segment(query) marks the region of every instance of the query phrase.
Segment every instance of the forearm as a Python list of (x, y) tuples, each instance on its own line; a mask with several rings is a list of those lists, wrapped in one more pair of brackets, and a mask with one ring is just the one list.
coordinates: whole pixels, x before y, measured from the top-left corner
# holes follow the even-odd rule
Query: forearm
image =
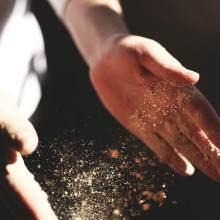
[(67, 4), (64, 13), (63, 20), (75, 42), (82, 55), (89, 66), (92, 67), (97, 61), (102, 53), (103, 48), (106, 41), (112, 36), (118, 34), (123, 34), (129, 33), (122, 17), (122, 10), (120, 5), (119, 0), (70, 0)]

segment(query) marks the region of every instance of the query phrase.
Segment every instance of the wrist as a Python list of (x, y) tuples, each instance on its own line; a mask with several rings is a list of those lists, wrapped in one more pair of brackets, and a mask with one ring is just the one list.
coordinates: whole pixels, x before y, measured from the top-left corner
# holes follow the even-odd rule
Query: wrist
[(120, 49), (120, 43), (123, 38), (130, 35), (128, 32), (121, 32), (117, 31), (119, 32), (113, 32), (104, 39), (100, 45), (96, 50), (93, 57), (92, 56), (90, 60), (88, 63), (90, 70), (94, 68), (95, 66), (101, 62), (109, 60), (112, 55)]
[(92, 23), (91, 24), (92, 27), (91, 32), (91, 36), (93, 36), (92, 41), (90, 46), (88, 46), (88, 53), (84, 56), (87, 63), (90, 68), (96, 64), (108, 50), (115, 46), (118, 39), (122, 36), (128, 35), (130, 33), (129, 32), (121, 14), (119, 14), (112, 10), (112, 9), (105, 6), (97, 6), (97, 9), (96, 7), (89, 9), (92, 10), (88, 12), (88, 17), (92, 18), (94, 19)]
[(81, 54), (86, 62), (90, 68), (96, 63), (99, 58), (103, 53), (104, 48), (106, 48), (106, 44), (114, 35), (119, 34), (128, 34), (128, 30), (122, 17), (122, 11), (118, 0), (110, 1), (97, 0), (89, 1), (81, 1), (77, 0), (75, 1), (70, 1), (65, 9), (64, 23), (65, 23)]

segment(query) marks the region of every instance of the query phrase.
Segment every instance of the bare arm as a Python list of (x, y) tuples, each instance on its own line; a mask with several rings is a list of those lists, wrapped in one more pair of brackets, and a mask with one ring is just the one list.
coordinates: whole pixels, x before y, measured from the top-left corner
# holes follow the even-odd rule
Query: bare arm
[[(106, 52), (108, 43), (112, 41), (117, 37), (129, 35), (129, 33), (123, 18), (122, 9), (118, 0), (69, 0), (64, 11), (63, 20), (71, 34), (82, 55), (91, 69), (95, 64), (96, 65)], [(191, 83), (195, 83), (199, 80), (199, 75), (192, 71), (187, 70), (160, 45), (157, 43), (147, 47), (150, 49), (151, 56), (146, 67), (160, 77), (175, 84)], [(161, 74), (162, 71), (165, 74)]]
[(64, 21), (75, 41), (85, 60), (90, 67), (95, 63), (101, 54), (106, 41), (107, 40), (114, 35), (121, 34), (128, 34), (128, 31), (122, 17), (122, 10), (118, 0), (102, 1), (104, 0), (73, 0), (68, 3), (65, 10)]
[(199, 78), (198, 74), (185, 68), (158, 43), (150, 39), (129, 34), (122, 16), (122, 10), (118, 0), (69, 0), (65, 8), (62, 18), (90, 69), (90, 77), (93, 85), (103, 103), (110, 113), (126, 128), (138, 137), (150, 147), (159, 157), (162, 162), (167, 164), (177, 172), (183, 175), (191, 175), (194, 171), (190, 162), (196, 166), (207, 175), (216, 181), (220, 181), (220, 146), (219, 142), (220, 126), (220, 120), (211, 105), (199, 91), (192, 84), (196, 83)]

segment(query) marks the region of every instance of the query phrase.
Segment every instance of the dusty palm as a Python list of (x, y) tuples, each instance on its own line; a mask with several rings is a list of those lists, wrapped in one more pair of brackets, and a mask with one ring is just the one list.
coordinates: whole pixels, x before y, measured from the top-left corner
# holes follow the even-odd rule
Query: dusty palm
[[(181, 82), (181, 71), (185, 71), (181, 65), (175, 60), (165, 58), (162, 63), (168, 60), (170, 63), (163, 67), (158, 60), (154, 61), (155, 57), (150, 54), (143, 54), (147, 51), (140, 51), (141, 45), (134, 45), (134, 38), (132, 44), (122, 40), (117, 48), (111, 47), (106, 55), (91, 71), (91, 79), (96, 90), (103, 103), (111, 113), (122, 125), (148, 145), (160, 158), (161, 162), (166, 163), (177, 172), (183, 175), (191, 175), (194, 171), (194, 169), (188, 160), (199, 168), (207, 175), (216, 181), (220, 181), (220, 153), (219, 146), (220, 122), (218, 117), (211, 105), (199, 91), (194, 86), (189, 83), (181, 87), (176, 84), (179, 76)], [(165, 79), (163, 71), (168, 71), (168, 80), (166, 81), (158, 77), (161, 73)], [(177, 78), (172, 71), (173, 66), (176, 68)], [(143, 66), (143, 60), (149, 63)], [(154, 74), (157, 70), (162, 72)], [(175, 85), (171, 84), (175, 81)], [(133, 51), (136, 47), (136, 52)], [(149, 66), (151, 68), (145, 69)]]

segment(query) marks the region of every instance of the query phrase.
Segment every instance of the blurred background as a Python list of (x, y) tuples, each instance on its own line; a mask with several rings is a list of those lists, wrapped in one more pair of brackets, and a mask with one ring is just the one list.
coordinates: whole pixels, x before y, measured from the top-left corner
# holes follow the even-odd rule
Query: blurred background
[[(44, 36), (49, 70), (48, 79), (44, 88), (44, 95), (39, 109), (37, 113), (40, 119), (36, 125), (43, 143), (54, 137), (63, 130), (74, 128), (83, 131), (76, 135), (74, 139), (89, 139), (93, 137), (97, 139), (104, 145), (112, 138), (115, 143), (122, 132), (113, 137), (113, 133), (120, 127), (106, 111), (98, 99), (88, 79), (88, 69), (74, 45), (69, 35), (66, 30), (56, 17), (46, 1), (40, 0), (33, 0), (33, 10), (37, 17), (42, 28)], [(220, 37), (220, 2), (217, 0), (187, 0), (183, 1), (177, 0), (140, 0), (136, 1), (130, 0), (121, 1), (123, 6), (125, 19), (132, 34), (139, 35), (154, 39), (159, 42), (175, 57), (185, 66), (200, 73), (201, 77), (197, 86), (213, 105), (218, 113), (220, 112), (220, 104), (219, 99), (220, 93), (219, 84), (220, 74), (219, 70), (220, 60), (220, 45), (219, 41)], [(140, 216), (130, 216), (131, 218), (150, 219), (210, 219), (215, 220), (219, 219), (220, 194), (219, 185), (210, 180), (198, 171), (194, 176), (183, 180), (177, 180), (175, 186), (171, 186), (168, 192), (167, 200), (175, 199), (179, 203), (175, 206), (167, 204), (160, 208), (156, 207), (152, 208)]]
[[(160, 43), (175, 57), (186, 67), (200, 73), (201, 77), (197, 86), (213, 105), (218, 113), (220, 112), (219, 91), (219, 81), (220, 77), (219, 68), (219, 52), (220, 46), (219, 42), (220, 28), (220, 12), (219, 14), (220, 2), (217, 0), (192, 0), (180, 1), (168, 0), (164, 1), (160, 0), (140, 0), (136, 1), (128, 0), (121, 1), (123, 6), (125, 19), (132, 34), (139, 35), (154, 39)], [(99, 103), (88, 79), (88, 69), (74, 45), (69, 35), (46, 2), (42, 0), (37, 1), (33, 0), (33, 10), (37, 17), (42, 28), (44, 37), (49, 69), (48, 80), (45, 88), (48, 98), (48, 108), (50, 108), (50, 115), (56, 112), (62, 111), (62, 121), (71, 119), (68, 117), (79, 117), (79, 115), (84, 114), (87, 110), (96, 112), (100, 108)], [(74, 105), (74, 110), (70, 108)], [(76, 111), (76, 114), (72, 113), (72, 111)], [(64, 110), (67, 114), (63, 114)]]
[[(36, 113), (31, 119), (37, 129), (41, 142), (39, 151), (26, 159), (27, 166), (35, 174), (36, 178), (49, 195), (52, 206), (61, 219), (77, 219), (65, 213), (65, 206), (69, 209), (70, 200), (64, 200), (59, 203), (58, 196), (62, 197), (63, 192), (54, 195), (54, 191), (61, 187), (58, 182), (58, 186), (48, 184), (48, 179), (59, 178), (52, 175), (51, 169), (56, 169), (42, 161), (51, 160), (51, 152), (54, 152), (54, 148), (63, 145), (71, 147), (71, 143), (81, 143), (82, 152), (84, 152), (80, 139), (87, 145), (92, 140), (95, 147), (102, 146), (103, 150), (107, 146), (116, 144), (119, 148), (123, 145), (119, 140), (132, 137), (123, 130), (104, 108), (98, 99), (89, 81), (88, 74), (88, 69), (81, 57), (65, 28), (57, 18), (47, 2), (43, 0), (32, 0), (32, 7), (42, 29), (44, 37), (48, 64), (48, 75), (43, 88), (43, 97)], [(219, 115), (220, 105), (219, 99), (220, 91), (219, 87), (220, 71), (219, 67), (220, 63), (220, 12), (220, 0), (187, 0), (183, 1), (177, 0), (123, 0), (122, 4), (124, 9), (124, 17), (132, 34), (139, 35), (154, 39), (160, 43), (186, 67), (200, 73), (201, 78), (197, 86), (213, 105)], [(140, 204), (133, 205), (132, 211), (124, 211), (121, 216), (116, 213), (103, 217), (94, 215), (90, 217), (81, 215), (81, 219), (141, 219), (158, 220), (163, 219), (204, 220), (208, 219), (213, 220), (219, 219), (220, 194), (219, 185), (206, 177), (198, 171), (193, 177), (182, 178), (174, 174), (167, 168), (158, 164), (156, 159), (155, 177), (150, 185), (158, 185), (157, 190), (161, 190), (162, 185), (166, 184), (166, 197), (161, 208), (159, 203), (148, 210), (135, 212), (140, 209)], [(129, 143), (143, 147), (142, 143), (132, 139)], [(53, 150), (45, 150), (46, 146), (53, 146)], [(88, 170), (90, 160), (83, 168)], [(60, 165), (64, 170), (64, 165), (57, 163), (56, 168)], [(74, 155), (80, 159), (80, 152)], [(70, 130), (76, 131), (71, 137)], [(169, 178), (164, 176), (169, 171)], [(115, 145), (113, 148), (121, 153)], [(74, 167), (78, 166), (77, 158)], [(149, 158), (151, 153), (146, 150)], [(125, 152), (129, 155), (129, 149)], [(67, 153), (59, 153), (63, 156)], [(97, 160), (93, 153), (93, 159)], [(68, 160), (74, 160), (74, 156)]]

